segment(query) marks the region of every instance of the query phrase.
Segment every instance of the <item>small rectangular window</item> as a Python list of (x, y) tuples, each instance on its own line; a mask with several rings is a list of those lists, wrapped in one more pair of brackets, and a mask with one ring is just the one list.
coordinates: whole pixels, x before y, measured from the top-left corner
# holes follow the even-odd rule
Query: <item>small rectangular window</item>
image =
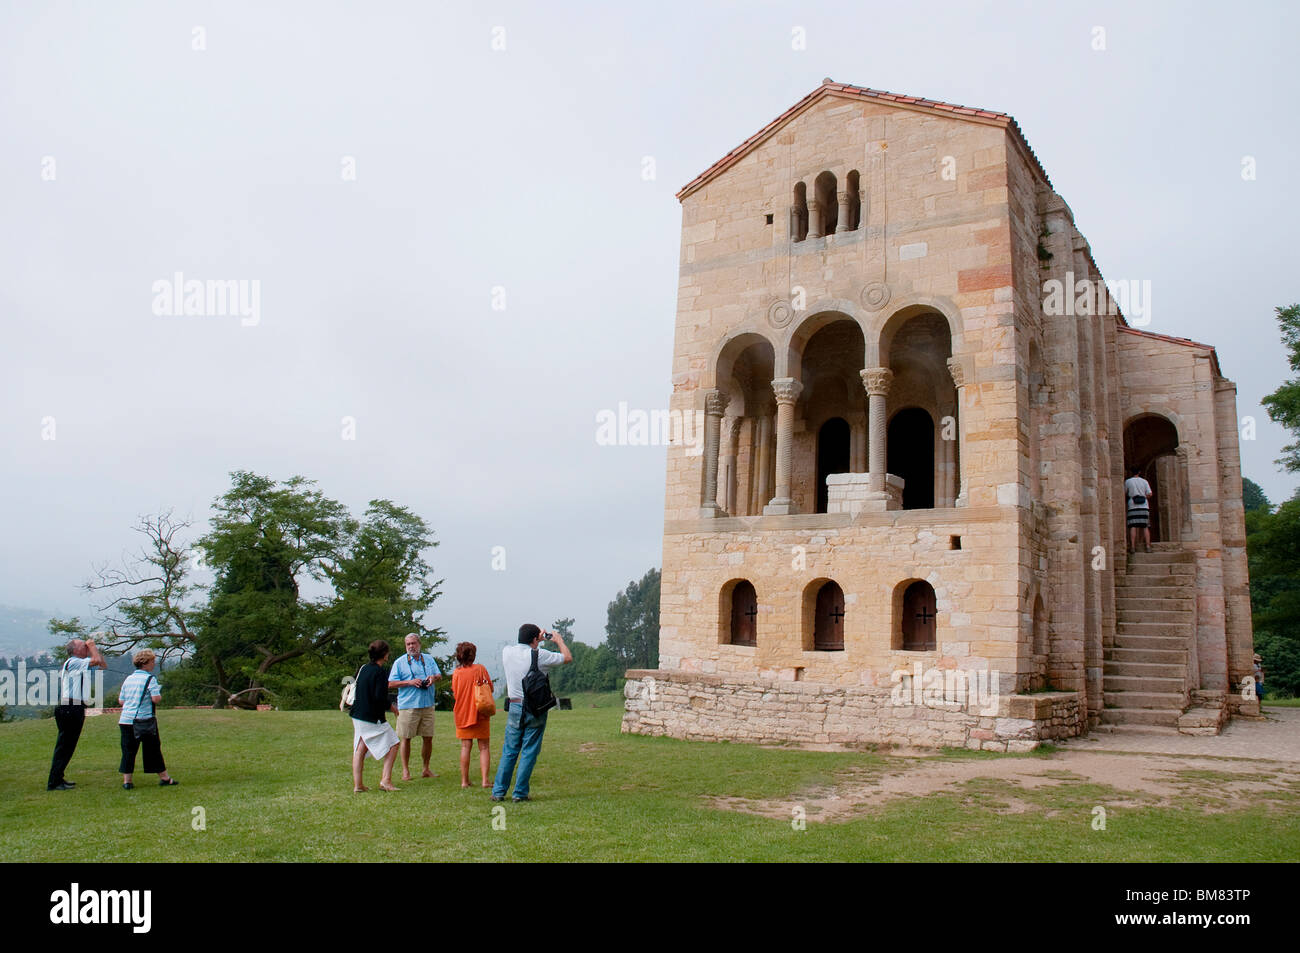
[(950, 550), (961, 550), (962, 546), (961, 537), (958, 535), (950, 536)]
[(774, 222), (774, 215), (770, 213), (766, 215), (766, 224), (771, 226)]

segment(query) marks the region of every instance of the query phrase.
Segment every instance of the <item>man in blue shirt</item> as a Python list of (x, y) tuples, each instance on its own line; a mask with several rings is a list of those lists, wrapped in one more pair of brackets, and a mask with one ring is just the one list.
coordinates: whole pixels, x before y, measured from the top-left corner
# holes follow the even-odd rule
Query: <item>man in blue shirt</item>
[(422, 737), (423, 778), (437, 777), (430, 770), (434, 726), (435, 684), (441, 677), (441, 671), (432, 656), (421, 652), (421, 642), (417, 633), (410, 633), (405, 638), (406, 653), (395, 661), (389, 673), (389, 689), (398, 691), (398, 716), (396, 728), (399, 739), (404, 782), (411, 780), (409, 765), (411, 739), (417, 736)]
[(107, 662), (93, 641), (74, 639), (67, 644), (68, 657), (60, 672), (60, 701), (54, 712), (58, 733), (47, 785), (48, 791), (64, 791), (74, 789), (75, 783), (64, 778), (64, 772), (74, 754), (84, 723), (86, 707), (91, 700), (90, 668), (107, 669)]

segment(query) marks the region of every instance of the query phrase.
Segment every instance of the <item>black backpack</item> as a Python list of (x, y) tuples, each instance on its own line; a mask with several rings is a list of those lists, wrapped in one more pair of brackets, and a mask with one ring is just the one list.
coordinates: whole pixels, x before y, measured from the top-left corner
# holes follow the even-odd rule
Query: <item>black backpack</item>
[(523, 715), (540, 715), (556, 706), (557, 702), (550, 685), (548, 676), (540, 670), (538, 663), (539, 654), (537, 649), (533, 649), (531, 667), (524, 677), (522, 684), (523, 694)]

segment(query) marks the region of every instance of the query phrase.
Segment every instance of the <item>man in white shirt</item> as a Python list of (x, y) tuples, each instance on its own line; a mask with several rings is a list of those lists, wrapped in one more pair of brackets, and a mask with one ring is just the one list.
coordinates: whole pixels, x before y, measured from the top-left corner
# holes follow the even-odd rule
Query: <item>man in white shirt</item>
[(47, 791), (64, 791), (73, 789), (76, 784), (64, 778), (64, 772), (74, 753), (84, 725), (86, 707), (90, 700), (90, 668), (107, 669), (107, 662), (92, 640), (72, 639), (67, 646), (68, 657), (60, 671), (60, 700), (54, 711), (58, 733), (47, 785)]
[(1151, 542), (1149, 521), (1150, 501), (1154, 493), (1149, 483), (1139, 475), (1141, 469), (1132, 465), (1129, 469), (1129, 477), (1124, 484), (1128, 533), (1129, 537), (1129, 552), (1136, 552), (1139, 532), (1144, 542), (1144, 551), (1150, 552)]
[[(569, 663), (572, 659), (571, 651), (558, 633), (546, 631), (531, 623), (519, 627), (518, 644), (505, 647), (502, 653), (503, 665), (507, 684), (508, 718), (503, 748), (492, 794), (492, 801), (503, 801), (509, 789), (518, 761), (518, 775), (515, 779), (513, 802), (529, 801), (530, 777), (540, 750), (548, 713), (524, 713), (523, 680), (531, 669), (533, 656), (536, 651), (539, 670), (546, 674), (555, 666)], [(552, 639), (562, 651), (556, 653), (539, 647), (544, 638)]]

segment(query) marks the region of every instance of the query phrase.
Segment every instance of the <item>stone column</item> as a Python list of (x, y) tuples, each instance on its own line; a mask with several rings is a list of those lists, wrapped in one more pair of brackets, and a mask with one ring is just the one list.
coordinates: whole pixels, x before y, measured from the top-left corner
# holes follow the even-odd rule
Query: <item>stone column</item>
[(724, 417), (721, 423), (721, 439), (719, 472), (718, 505), (730, 515), (736, 515), (736, 467), (738, 440), (741, 418), (735, 417)]
[(848, 415), (848, 422), (850, 426), (850, 472), (857, 473), (867, 473), (867, 426), (865, 413), (858, 412)]
[(773, 390), (777, 401), (776, 438), (776, 494), (764, 509), (764, 515), (787, 515), (795, 512), (791, 494), (791, 466), (794, 414), (795, 404), (802, 389), (802, 383), (792, 377), (772, 380)]
[[(957, 412), (955, 408), (943, 408), (940, 413), (941, 418), (938, 432), (940, 443), (941, 477), (940, 484), (943, 492), (935, 498), (943, 500), (941, 505), (950, 507), (954, 505), (957, 494), (955, 466), (955, 439), (944, 439), (943, 416), (950, 415), (955, 423), (957, 419)], [(948, 414), (944, 414), (943, 410), (948, 410)]]
[(956, 388), (956, 408), (958, 481), (958, 492), (955, 505), (964, 506), (968, 504), (969, 498), (967, 481), (965, 475), (969, 470), (966, 448), (966, 429), (964, 392), (965, 380), (964, 368), (959, 358), (952, 357), (947, 360), (947, 366)]
[(704, 460), (704, 490), (701, 517), (715, 517), (723, 514), (717, 504), (717, 495), (720, 431), (721, 418), (729, 401), (729, 396), (719, 390), (712, 390), (705, 393), (706, 410)]
[(870, 476), (869, 486), (871, 493), (885, 493), (887, 424), (886, 419), (886, 400), (893, 376), (889, 368), (877, 367), (862, 370), (860, 374), (868, 395), (869, 429), (868, 472)]
[(1183, 541), (1192, 539), (1192, 528), (1190, 498), (1189, 469), (1190, 454), (1188, 446), (1183, 445), (1176, 448), (1174, 452), (1177, 463), (1176, 467), (1179, 521), (1175, 533), (1171, 533), (1169, 537), (1171, 541)]
[(772, 492), (771, 474), (772, 470), (772, 417), (771, 413), (765, 413), (758, 420), (758, 431), (760, 436), (758, 483), (757, 509), (761, 514), (761, 507), (771, 500)]
[(817, 199), (809, 199), (807, 203), (809, 220), (809, 228), (806, 238), (811, 239), (822, 237), (822, 220), (820, 204)]
[(846, 190), (838, 192), (838, 218), (836, 232), (842, 232), (849, 231), (849, 209), (850, 193)]

